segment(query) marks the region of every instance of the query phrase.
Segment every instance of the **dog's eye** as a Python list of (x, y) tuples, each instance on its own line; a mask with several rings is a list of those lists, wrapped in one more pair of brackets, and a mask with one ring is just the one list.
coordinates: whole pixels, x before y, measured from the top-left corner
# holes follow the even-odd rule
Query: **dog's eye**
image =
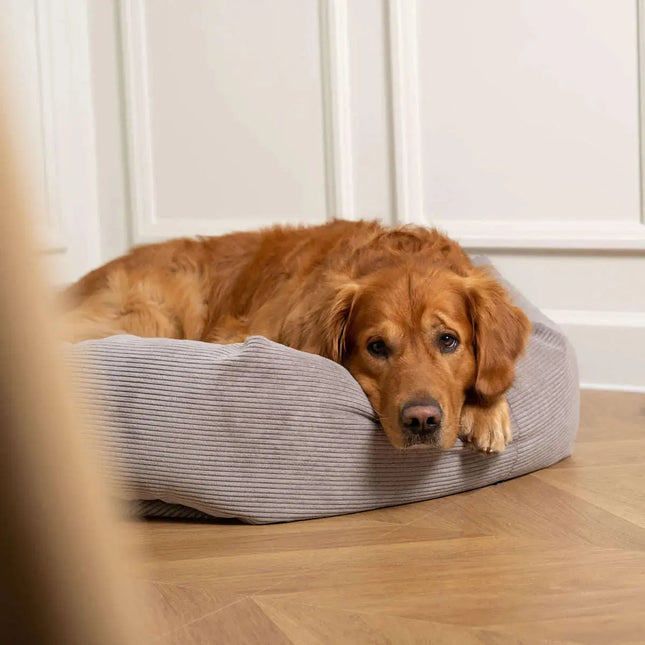
[(452, 334), (444, 333), (439, 336), (438, 341), (439, 348), (442, 353), (451, 353), (455, 351), (459, 345), (459, 339)]
[(368, 343), (367, 348), (370, 354), (376, 357), (387, 357), (389, 353), (388, 348), (386, 344), (383, 340), (375, 340)]

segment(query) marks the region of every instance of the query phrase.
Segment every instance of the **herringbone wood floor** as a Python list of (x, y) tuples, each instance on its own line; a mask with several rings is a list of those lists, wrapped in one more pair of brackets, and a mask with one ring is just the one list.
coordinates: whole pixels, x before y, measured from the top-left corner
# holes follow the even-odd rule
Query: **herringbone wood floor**
[(549, 469), (486, 489), (422, 503), (343, 517), (271, 526), (154, 522), (127, 524), (127, 542), (143, 549), (144, 571), (138, 574), (151, 598), (154, 614), (152, 632), (158, 645), (205, 643), (306, 643), (487, 643), (645, 643), (645, 395), (601, 392), (584, 392), (581, 429), (573, 457)]

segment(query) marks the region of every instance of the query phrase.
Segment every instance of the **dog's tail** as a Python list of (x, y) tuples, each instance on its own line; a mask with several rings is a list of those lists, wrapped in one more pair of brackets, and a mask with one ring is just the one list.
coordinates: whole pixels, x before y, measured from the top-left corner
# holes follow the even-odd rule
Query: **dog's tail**
[(88, 273), (75, 282), (65, 288), (59, 292), (56, 303), (57, 307), (60, 312), (67, 312), (79, 306), (89, 296), (108, 286), (108, 276), (122, 264), (122, 258), (118, 258)]

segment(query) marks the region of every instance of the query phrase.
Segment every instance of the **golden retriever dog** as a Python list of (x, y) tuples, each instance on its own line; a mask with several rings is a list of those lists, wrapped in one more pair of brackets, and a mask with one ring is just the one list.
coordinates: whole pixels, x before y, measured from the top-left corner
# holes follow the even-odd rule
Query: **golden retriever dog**
[(345, 366), (364, 390), (390, 442), (397, 448), (427, 445), (449, 450), (458, 437), (483, 452), (502, 452), (511, 437), (510, 417), (505, 392), (513, 382), (515, 362), (524, 350), (531, 326), (523, 311), (512, 304), (505, 289), (483, 269), (474, 267), (459, 245), (436, 231), (412, 226), (389, 228), (374, 222), (336, 220), (317, 227), (283, 227), (194, 239), (182, 239), (142, 246), (86, 275), (66, 291), (65, 327), (69, 330), (68, 340), (77, 341), (118, 334), (198, 340), (216, 343), (240, 342), (251, 335), (260, 335), (293, 348), (324, 356)]

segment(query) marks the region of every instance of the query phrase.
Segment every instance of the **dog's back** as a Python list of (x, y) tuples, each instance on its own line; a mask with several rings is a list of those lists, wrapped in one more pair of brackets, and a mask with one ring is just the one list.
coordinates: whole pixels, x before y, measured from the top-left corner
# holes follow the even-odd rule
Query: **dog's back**
[(315, 297), (321, 282), (330, 274), (344, 274), (355, 279), (414, 255), (422, 256), (429, 262), (446, 266), (461, 274), (471, 266), (460, 246), (436, 232), (417, 227), (387, 228), (377, 223), (335, 220), (319, 226), (305, 227), (277, 227), (256, 231), (193, 239), (179, 239), (135, 248), (127, 254), (89, 273), (67, 289), (63, 296), (66, 338), (75, 341), (124, 333), (136, 335), (223, 341), (232, 339), (227, 331), (233, 321), (244, 321), (261, 308), (267, 312), (267, 304), (283, 289), (299, 291), (304, 299)]

